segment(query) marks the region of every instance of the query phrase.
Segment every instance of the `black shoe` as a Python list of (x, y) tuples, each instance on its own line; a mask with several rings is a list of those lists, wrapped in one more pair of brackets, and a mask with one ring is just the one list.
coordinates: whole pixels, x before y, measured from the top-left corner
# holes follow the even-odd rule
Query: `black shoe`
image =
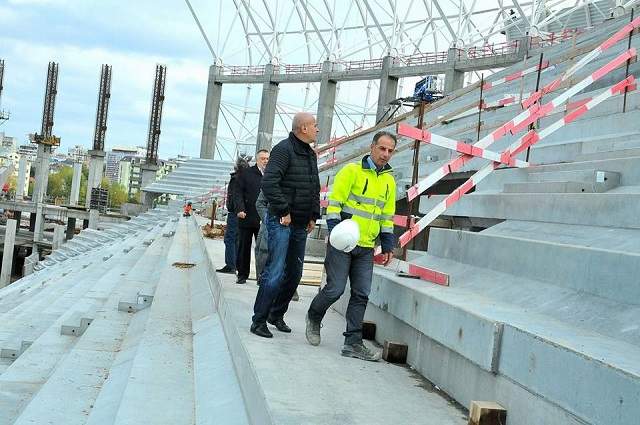
[(270, 324), (274, 325), (280, 331), (286, 333), (291, 333), (291, 328), (284, 322), (283, 318), (272, 319), (270, 318), (266, 321)]
[(250, 328), (251, 333), (266, 338), (271, 338), (274, 336), (273, 335), (269, 330), (266, 324), (267, 323), (253, 323)]
[(216, 270), (216, 271), (220, 273), (224, 273), (235, 274), (236, 272), (235, 268), (225, 265), (224, 267)]
[(238, 278), (236, 282), (236, 284), (245, 284), (247, 280), (246, 278)]

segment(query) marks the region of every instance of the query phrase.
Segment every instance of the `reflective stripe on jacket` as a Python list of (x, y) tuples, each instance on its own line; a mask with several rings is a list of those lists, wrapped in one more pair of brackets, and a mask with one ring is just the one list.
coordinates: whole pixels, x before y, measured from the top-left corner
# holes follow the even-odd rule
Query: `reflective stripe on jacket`
[(395, 203), (396, 187), (395, 180), (391, 172), (391, 168), (388, 164), (379, 172), (370, 168), (366, 155), (360, 163), (350, 163), (344, 166), (336, 175), (333, 183), (331, 192), (328, 197), (329, 203), (327, 210), (327, 220), (337, 219), (341, 220), (346, 215), (350, 215), (352, 219), (358, 223), (360, 231), (360, 239), (358, 245), (364, 247), (374, 247), (376, 239), (380, 233), (386, 233), (393, 234), (393, 216), (395, 212)]

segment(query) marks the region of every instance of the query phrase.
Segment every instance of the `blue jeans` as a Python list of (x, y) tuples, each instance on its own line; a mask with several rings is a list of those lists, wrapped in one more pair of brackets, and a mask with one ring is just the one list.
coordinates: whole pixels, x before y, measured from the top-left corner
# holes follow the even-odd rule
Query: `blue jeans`
[(238, 231), (238, 219), (235, 213), (229, 212), (227, 216), (227, 224), (225, 233), (224, 237), (225, 251), (225, 265), (234, 269), (236, 269), (236, 251)]
[(346, 313), (347, 330), (343, 333), (346, 345), (362, 343), (362, 324), (371, 288), (373, 269), (373, 248), (366, 248), (358, 246), (349, 253), (341, 252), (328, 243), (325, 259), (325, 266), (327, 282), (320, 292), (314, 298), (308, 310), (308, 317), (315, 322), (321, 322), (328, 308), (339, 299), (344, 292), (348, 277), (350, 284), (351, 293)]
[(265, 221), (268, 234), (268, 258), (261, 277), (260, 286), (255, 301), (253, 323), (265, 323), (268, 317), (279, 318), (284, 316), (302, 276), (307, 234), (306, 228), (291, 225), (286, 227), (280, 224), (280, 218), (267, 215)]

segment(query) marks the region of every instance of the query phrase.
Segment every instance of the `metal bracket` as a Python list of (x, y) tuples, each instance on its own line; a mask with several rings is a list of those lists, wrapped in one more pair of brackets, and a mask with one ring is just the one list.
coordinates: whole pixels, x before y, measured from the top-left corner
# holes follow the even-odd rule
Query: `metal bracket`
[(22, 341), (19, 349), (12, 349), (4, 348), (0, 349), (0, 358), (16, 359), (23, 353), (32, 345), (33, 341)]
[(173, 229), (172, 231), (166, 232), (161, 235), (164, 237), (171, 237), (175, 235), (175, 231)]
[(110, 254), (102, 257), (103, 261), (107, 261), (109, 259), (113, 257), (113, 254)]
[(80, 326), (64, 325), (61, 326), (61, 335), (75, 336), (79, 336), (83, 335), (90, 325), (94, 319), (88, 318), (80, 318)]
[(123, 253), (127, 253), (131, 251), (133, 248), (133, 246), (129, 246), (122, 249)]
[(148, 239), (143, 241), (143, 245), (148, 246), (150, 246), (154, 241), (154, 239), (152, 238), (150, 239)]
[(135, 303), (124, 302), (122, 301), (118, 303), (118, 310), (123, 311), (129, 313), (134, 313), (149, 307), (151, 306), (154, 297), (150, 295), (143, 295), (138, 292), (137, 298)]

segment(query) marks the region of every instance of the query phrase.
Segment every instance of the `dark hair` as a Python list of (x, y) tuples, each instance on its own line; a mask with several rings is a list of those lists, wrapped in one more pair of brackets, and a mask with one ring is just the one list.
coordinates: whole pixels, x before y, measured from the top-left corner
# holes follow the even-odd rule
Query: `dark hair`
[(238, 172), (242, 171), (244, 169), (249, 167), (249, 163), (252, 157), (243, 155), (239, 155), (236, 161), (234, 168), (235, 171)]
[(373, 138), (372, 144), (376, 144), (381, 137), (386, 136), (390, 137), (394, 142), (394, 148), (397, 143), (397, 139), (396, 135), (392, 134), (391, 132), (385, 131), (383, 130), (376, 133)]
[(256, 158), (257, 156), (257, 155), (263, 152), (268, 154), (269, 152), (269, 150), (265, 149), (261, 149), (257, 151), (256, 154)]

